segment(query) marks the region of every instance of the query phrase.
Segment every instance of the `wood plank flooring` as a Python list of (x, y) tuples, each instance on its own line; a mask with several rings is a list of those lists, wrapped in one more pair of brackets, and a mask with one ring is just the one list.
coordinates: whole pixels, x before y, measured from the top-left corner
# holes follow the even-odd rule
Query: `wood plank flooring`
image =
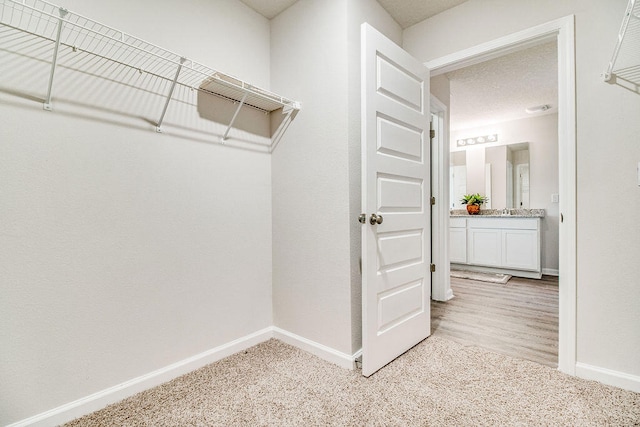
[(558, 277), (544, 276), (540, 280), (512, 277), (505, 285), (451, 277), (451, 285), (455, 298), (446, 302), (431, 301), (432, 335), (444, 337), (465, 345), (474, 345), (507, 355), (536, 362), (548, 366), (557, 367), (558, 329)]

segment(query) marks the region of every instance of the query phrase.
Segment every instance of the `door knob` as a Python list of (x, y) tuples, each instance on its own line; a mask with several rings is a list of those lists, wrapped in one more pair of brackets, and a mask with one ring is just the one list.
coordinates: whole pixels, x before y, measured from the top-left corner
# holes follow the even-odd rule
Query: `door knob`
[(371, 225), (382, 224), (383, 220), (383, 216), (382, 215), (378, 215), (374, 213), (374, 214), (371, 215), (370, 219), (370, 223)]
[(358, 220), (361, 224), (365, 224), (366, 222), (366, 213), (363, 213), (359, 215)]

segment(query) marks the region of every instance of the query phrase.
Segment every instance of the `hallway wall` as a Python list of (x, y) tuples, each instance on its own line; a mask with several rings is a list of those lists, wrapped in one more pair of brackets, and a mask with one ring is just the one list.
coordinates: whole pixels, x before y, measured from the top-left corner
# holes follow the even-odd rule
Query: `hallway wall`
[(640, 350), (640, 334), (636, 333), (640, 320), (640, 311), (634, 301), (640, 300), (640, 288), (637, 284), (637, 261), (640, 257), (640, 247), (637, 243), (637, 221), (629, 212), (640, 209), (640, 188), (637, 184), (637, 163), (640, 158), (640, 144), (636, 143), (640, 130), (640, 95), (619, 86), (603, 82), (601, 76), (611, 57), (626, 6), (627, 0), (583, 0), (520, 2), (504, 0), (470, 0), (453, 9), (406, 29), (403, 34), (403, 47), (424, 62), (540, 24), (569, 15), (575, 14), (576, 36), (577, 154), (577, 350), (578, 371), (582, 376), (615, 378), (640, 391), (640, 364), (636, 363)]

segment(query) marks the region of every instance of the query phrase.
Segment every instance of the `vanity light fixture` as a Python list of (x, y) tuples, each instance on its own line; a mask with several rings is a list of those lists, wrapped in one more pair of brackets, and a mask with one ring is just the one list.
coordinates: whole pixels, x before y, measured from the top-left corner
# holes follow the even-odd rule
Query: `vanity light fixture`
[(457, 141), (457, 146), (460, 147), (471, 145), (487, 143), (491, 142), (495, 142), (499, 139), (497, 134), (489, 134), (491, 135), (486, 135), (469, 138), (459, 139)]

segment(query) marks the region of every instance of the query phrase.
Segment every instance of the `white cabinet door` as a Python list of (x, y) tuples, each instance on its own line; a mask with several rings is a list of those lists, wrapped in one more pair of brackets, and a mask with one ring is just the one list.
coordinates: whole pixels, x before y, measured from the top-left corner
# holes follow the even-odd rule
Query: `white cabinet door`
[(499, 267), (502, 263), (502, 230), (495, 229), (468, 228), (468, 263), (476, 265), (491, 266)]
[(467, 263), (467, 233), (466, 228), (450, 228), (450, 262), (455, 263)]
[[(501, 268), (516, 276), (519, 271), (525, 277), (541, 278), (540, 235), (540, 218), (467, 218), (467, 241), (466, 264), (480, 267)], [(460, 219), (453, 217), (450, 221), (450, 244), (451, 262), (465, 263), (462, 259), (463, 254), (458, 246), (462, 239), (459, 232), (461, 226)]]
[(531, 270), (540, 270), (540, 262), (539, 234), (536, 230), (502, 230), (502, 267), (509, 268)]

